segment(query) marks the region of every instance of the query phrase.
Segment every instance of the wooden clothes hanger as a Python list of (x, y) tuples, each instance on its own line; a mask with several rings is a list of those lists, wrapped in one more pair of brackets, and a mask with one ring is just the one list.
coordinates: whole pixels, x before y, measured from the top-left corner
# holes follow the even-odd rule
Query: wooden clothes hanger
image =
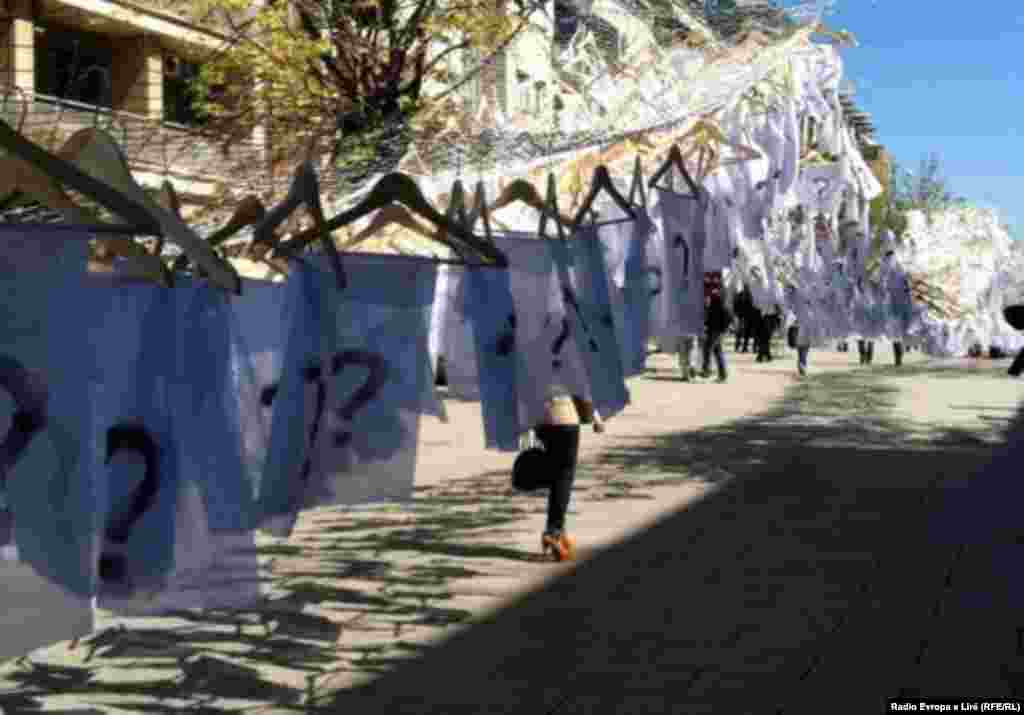
[[(163, 208), (173, 213), (177, 218), (182, 219), (182, 206), (176, 191), (170, 181), (164, 180), (161, 185), (160, 193), (157, 199), (158, 204)], [(161, 236), (156, 239), (153, 255), (159, 257), (162, 253), (165, 242), (164, 238)]]
[(582, 203), (572, 224), (575, 229), (581, 226), (586, 214), (590, 211), (597, 196), (602, 191), (609, 195), (630, 220), (636, 220), (636, 213), (630, 202), (625, 199), (614, 185), (607, 167), (603, 164), (595, 167), (590, 190)]
[(381, 208), (376, 214), (368, 226), (342, 245), (342, 249), (349, 249), (361, 243), (389, 226), (398, 225), (406, 228), (424, 238), (433, 240), (434, 236), (412, 216), (404, 206), (392, 204)]
[(559, 219), (560, 214), (557, 199), (557, 182), (553, 173), (548, 173), (547, 194), (546, 199), (540, 212), (540, 217), (537, 234), (542, 238), (549, 238), (546, 233), (547, 223), (549, 219), (554, 222), (556, 230), (556, 238), (560, 240), (566, 240), (565, 223)]
[[(207, 237), (206, 244), (212, 247), (216, 247), (246, 227), (256, 225), (266, 217), (266, 209), (262, 202), (257, 196), (251, 194), (246, 196), (241, 200), (228, 220), (223, 226)], [(189, 263), (189, 258), (186, 254), (177, 258), (173, 265), (173, 270), (185, 270)]]
[(465, 213), (464, 204), (461, 212), (456, 202), (464, 202), (464, 194), (461, 182), (457, 179), (452, 188), (452, 197), (450, 201), (448, 211), (450, 215), (454, 210), (454, 219), (461, 221), (464, 229), (470, 233), (474, 230), (477, 220), (482, 220), (484, 233), (483, 239), (494, 245), (494, 237), (492, 232), (491, 219), (486, 199), (485, 186), (483, 180), (478, 180), (475, 190), (473, 204), (469, 211)]
[[(691, 145), (682, 155), (684, 160), (698, 152), (698, 175), (701, 180), (721, 166), (731, 165), (763, 157), (762, 153), (755, 148), (730, 140), (716, 123), (711, 120), (710, 116), (702, 116), (678, 139), (679, 143), (683, 143), (686, 139), (691, 139)], [(722, 152), (723, 146), (731, 149), (736, 153), (731, 157), (725, 157)]]
[(644, 179), (643, 176), (641, 159), (639, 153), (635, 158), (634, 169), (631, 186), (629, 192), (628, 201), (633, 205), (643, 209), (647, 209), (647, 198)]
[[(488, 210), (492, 213), (513, 203), (520, 202), (536, 210), (542, 214), (549, 210), (548, 204), (539, 194), (531, 183), (523, 179), (516, 179), (509, 183)], [(564, 216), (559, 213), (552, 217), (557, 217), (559, 223), (565, 226), (574, 224), (574, 219)]]
[(348, 284), (339, 254), (331, 236), (331, 229), (327, 227), (320, 199), (319, 184), (311, 160), (307, 159), (297, 167), (287, 195), (281, 203), (271, 209), (255, 227), (252, 244), (254, 250), (263, 247), (273, 248), (275, 252), (287, 258), (299, 260), (300, 247), (291, 242), (284, 243), (274, 237), (274, 230), (290, 216), (295, 210), (304, 204), (314, 220), (313, 235), (320, 239), (324, 246), (324, 251), (335, 275), (339, 290), (344, 290)]
[[(463, 228), (452, 223), (435, 209), (423, 195), (416, 183), (407, 175), (398, 172), (385, 175), (356, 206), (335, 216), (324, 224), (324, 230), (333, 231), (391, 203), (401, 203), (415, 214), (424, 218), (436, 226), (445, 228), (444, 236), (434, 236), (460, 254), (473, 253), (485, 262), (507, 267), (506, 257), (492, 245), (474, 236)], [(300, 250), (318, 234), (308, 230), (299, 233), (286, 243), (281, 244), (284, 249), (292, 251)]]
[(671, 181), (672, 177), (671, 171), (674, 167), (682, 176), (692, 194), (679, 194), (695, 200), (700, 197), (700, 190), (687, 169), (678, 145), (673, 144), (669, 149), (667, 158), (650, 179), (648, 186), (652, 188), (659, 188), (675, 193), (673, 183), (666, 186), (658, 185), (666, 175)]
[(489, 243), (493, 244), (494, 240), (491, 227), (489, 211), (486, 201), (486, 195), (485, 186), (483, 180), (478, 180), (475, 191), (473, 205), (464, 227), (469, 231), (473, 230), (477, 218), (482, 219), (484, 230), (484, 237)]
[[(108, 236), (98, 240), (116, 254), (128, 258), (127, 277), (151, 280), (168, 286), (172, 278), (162, 262), (128, 237), (109, 237), (120, 232), (154, 236), (160, 236), (159, 224), (146, 209), (101, 181), (85, 173), (61, 156), (52, 154), (24, 138), (0, 120), (0, 145), (9, 151), (9, 155), (0, 160), (0, 175), (5, 182), (3, 188), (8, 196), (20, 193), (60, 213), (66, 221)], [(125, 225), (97, 223), (90, 214), (73, 202), (63, 188), (63, 183), (103, 206), (127, 223)], [(61, 152), (66, 152), (74, 137), (64, 144)]]
[(75, 167), (95, 177), (101, 177), (113, 190), (138, 206), (157, 222), (158, 228), (154, 235), (161, 236), (180, 247), (198, 267), (202, 269), (212, 282), (226, 291), (238, 295), (241, 289), (240, 277), (228, 263), (220, 258), (178, 215), (161, 207), (151, 199), (133, 177), (124, 154), (109, 134), (93, 127), (77, 131), (61, 150), (71, 157)]

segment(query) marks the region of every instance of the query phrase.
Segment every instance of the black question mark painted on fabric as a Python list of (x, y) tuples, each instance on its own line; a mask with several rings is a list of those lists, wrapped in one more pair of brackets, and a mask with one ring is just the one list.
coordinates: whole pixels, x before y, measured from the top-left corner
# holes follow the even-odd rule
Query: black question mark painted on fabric
[[(106, 538), (113, 543), (122, 545), (127, 542), (135, 525), (154, 504), (159, 488), (159, 448), (150, 433), (140, 424), (124, 422), (115, 425), (107, 430), (105, 464), (109, 465), (114, 455), (120, 451), (135, 451), (143, 456), (145, 467), (143, 480), (135, 490), (128, 508), (110, 519), (105, 530)], [(109, 582), (125, 582), (125, 564), (123, 555), (103, 553), (99, 563), (99, 575), (101, 580)]]
[(675, 246), (682, 248), (683, 254), (683, 273), (684, 289), (688, 285), (689, 275), (690, 251), (688, 244), (682, 234), (677, 234), (675, 240)]
[(662, 270), (658, 267), (651, 266), (646, 269), (646, 274), (656, 276), (657, 280), (657, 287), (651, 289), (649, 296), (651, 298), (661, 293), (663, 289)]
[[(344, 421), (351, 421), (357, 411), (373, 400), (389, 379), (391, 370), (388, 361), (379, 354), (364, 350), (353, 349), (342, 351), (333, 355), (331, 363), (331, 376), (339, 374), (346, 365), (356, 365), (368, 368), (369, 374), (363, 384), (359, 387), (342, 407), (334, 409), (335, 414)], [(352, 432), (338, 432), (333, 435), (334, 446), (346, 446), (352, 441)]]
[[(318, 360), (313, 360), (303, 371), (303, 380), (306, 385), (316, 385), (317, 390), (315, 412), (313, 421), (310, 427), (309, 440), (310, 445), (315, 444), (326, 405), (326, 387), (322, 378), (322, 371)], [(261, 405), (266, 408), (271, 406), (279, 390), (278, 382), (261, 389), (260, 399)], [(308, 451), (300, 469), (299, 480), (304, 486), (308, 481), (312, 466), (312, 454)]]
[(552, 345), (551, 348), (553, 356), (552, 365), (555, 370), (560, 369), (563, 364), (559, 356), (561, 350), (567, 337), (568, 337), (570, 330), (569, 322), (567, 317), (562, 317), (562, 329)]
[(12, 423), (0, 446), (0, 487), (5, 486), (8, 472), (20, 458), (37, 432), (45, 428), (48, 420), (46, 409), (49, 395), (48, 387), (39, 373), (25, 368), (18, 360), (6, 355), (0, 355), (0, 387), (4, 388), (12, 397), (17, 407), (12, 418)]
[[(31, 442), (35, 434), (46, 427), (48, 419), (46, 410), (49, 394), (48, 388), (40, 373), (28, 370), (17, 360), (10, 356), (0, 355), (0, 384), (12, 397), (16, 405), (11, 425), (0, 446), (0, 490), (5, 488), (8, 473), (18, 461)], [(13, 540), (13, 517), (7, 504), (1, 504), (0, 509), (0, 545), (10, 544)]]
[(587, 335), (591, 352), (598, 352), (599, 348), (596, 341), (593, 337), (574, 294), (568, 287), (563, 287), (563, 297), (566, 303), (572, 307), (576, 314), (584, 331)]
[(507, 319), (509, 328), (498, 339), (496, 345), (496, 353), (500, 356), (508, 356), (515, 350), (515, 328), (516, 324), (515, 313), (510, 313)]

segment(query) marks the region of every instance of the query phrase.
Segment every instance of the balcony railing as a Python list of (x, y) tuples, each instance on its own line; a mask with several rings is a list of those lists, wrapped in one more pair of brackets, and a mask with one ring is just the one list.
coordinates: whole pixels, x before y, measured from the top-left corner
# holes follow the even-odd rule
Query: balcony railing
[(152, 119), (131, 113), (40, 94), (32, 94), (26, 97), (9, 92), (0, 101), (0, 118), (40, 145), (55, 151), (75, 132), (84, 128), (99, 127), (110, 133), (121, 147), (133, 169), (182, 175), (201, 180), (217, 181), (231, 174), (232, 165), (239, 162), (258, 160), (259, 148), (255, 143), (234, 144), (229, 155), (225, 157), (216, 144), (200, 136), (196, 129)]

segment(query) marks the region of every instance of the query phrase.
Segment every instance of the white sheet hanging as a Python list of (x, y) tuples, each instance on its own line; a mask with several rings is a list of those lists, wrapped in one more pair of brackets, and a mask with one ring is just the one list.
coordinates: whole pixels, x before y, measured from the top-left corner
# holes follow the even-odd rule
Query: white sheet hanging
[(636, 221), (612, 223), (602, 227), (599, 232), (609, 270), (609, 291), (616, 334), (621, 350), (621, 357), (625, 376), (630, 377), (642, 373), (646, 365), (647, 347), (654, 325), (652, 318), (653, 290), (660, 290), (660, 271), (653, 276), (658, 284), (652, 290), (651, 247), (658, 241), (654, 223), (645, 209), (638, 208)]
[(519, 424), (528, 429), (539, 424), (546, 414), (545, 402), (554, 395), (567, 393), (590, 399), (590, 388), (577, 345), (571, 334), (571, 327), (554, 261), (546, 241), (530, 234), (509, 234), (496, 235), (495, 240), (509, 260), (510, 289), (515, 306), (515, 343), (518, 360), (516, 380)]
[(702, 334), (704, 325), (703, 275), (705, 270), (704, 257), (706, 252), (705, 213), (709, 204), (708, 197), (704, 194), (697, 200), (665, 190), (658, 189), (655, 215), (661, 225), (660, 241), (662, 264), (660, 302), (661, 320), (659, 336), (663, 345), (673, 345), (681, 337)]
[(88, 394), (89, 363), (88, 308), (76, 299), (86, 270), (87, 236), (71, 234), (66, 230), (19, 232), (7, 229), (0, 236), (0, 442), (5, 444), (0, 465), (0, 592), (0, 658), (18, 657), (42, 646), (90, 634), (93, 624), (91, 597), (95, 589), (96, 544), (94, 522), (96, 500), (92, 473), (88, 468), (90, 424)]

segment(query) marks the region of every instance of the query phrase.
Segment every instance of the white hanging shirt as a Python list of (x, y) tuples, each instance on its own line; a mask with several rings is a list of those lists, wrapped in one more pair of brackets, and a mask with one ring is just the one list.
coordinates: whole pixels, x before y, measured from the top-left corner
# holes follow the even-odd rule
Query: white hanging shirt
[(661, 225), (662, 286), (661, 301), (663, 319), (661, 339), (669, 343), (680, 337), (703, 334), (704, 326), (704, 308), (703, 275), (707, 268), (704, 261), (707, 250), (705, 235), (706, 225), (705, 214), (709, 204), (706, 197), (694, 199), (658, 188), (657, 195), (656, 215)]
[(590, 391), (586, 373), (572, 331), (553, 258), (545, 239), (536, 238), (536, 234), (497, 234), (494, 239), (509, 261), (509, 285), (515, 307), (515, 341), (517, 361), (516, 390), (518, 401), (517, 407), (519, 424), (528, 429), (542, 422), (547, 412), (545, 403), (554, 396), (575, 395), (590, 400)]
[(801, 202), (807, 210), (816, 213), (821, 212), (827, 214), (833, 213), (838, 207), (845, 184), (841, 176), (840, 168), (835, 165), (826, 165), (822, 166), (810, 166), (802, 167), (797, 187), (797, 191)]
[[(9, 447), (0, 474), (0, 660), (21, 656), (41, 646), (88, 635), (93, 627), (92, 595), (95, 589), (95, 567), (98, 548), (92, 523), (96, 507), (94, 476), (89, 464), (92, 451), (88, 393), (89, 355), (81, 352), (90, 345), (88, 305), (79, 300), (80, 285), (85, 273), (88, 235), (77, 235), (65, 230), (29, 230), (22, 233), (9, 226), (0, 235), (0, 377), (0, 434)], [(15, 412), (33, 416), (22, 440), (16, 438)]]

